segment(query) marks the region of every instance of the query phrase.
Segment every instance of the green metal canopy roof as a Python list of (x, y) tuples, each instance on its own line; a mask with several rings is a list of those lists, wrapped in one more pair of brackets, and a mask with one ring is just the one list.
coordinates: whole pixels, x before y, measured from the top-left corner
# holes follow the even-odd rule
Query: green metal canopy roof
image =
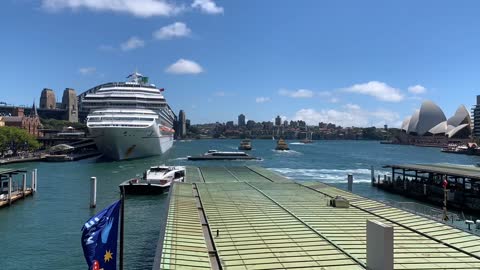
[(386, 168), (402, 169), (422, 172), (442, 174), (457, 177), (468, 178), (478, 180), (480, 180), (480, 167), (476, 167), (472, 166), (456, 164), (440, 163), (436, 164), (401, 164), (387, 165), (383, 167)]

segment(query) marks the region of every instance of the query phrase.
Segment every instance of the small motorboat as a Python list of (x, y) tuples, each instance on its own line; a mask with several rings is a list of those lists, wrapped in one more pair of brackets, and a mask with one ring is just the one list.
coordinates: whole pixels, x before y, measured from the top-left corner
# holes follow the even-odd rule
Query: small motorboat
[(276, 148), (275, 146), (275, 150), (280, 151), (284, 151), (289, 150), (288, 144), (281, 138), (280, 138), (277, 143)]
[(240, 150), (252, 150), (252, 148), (251, 141), (249, 139), (245, 139), (243, 140), (242, 140), (239, 147), (237, 148)]
[(127, 194), (148, 195), (153, 194), (161, 194), (169, 190), (170, 186), (175, 182), (184, 182), (185, 176), (185, 167), (181, 166), (157, 166), (151, 167), (145, 171), (142, 178), (136, 178), (125, 181), (119, 185), (120, 190), (124, 190), (126, 195)]
[(201, 160), (259, 160), (259, 158), (251, 156), (244, 152), (225, 152), (214, 150), (209, 150), (208, 152), (202, 155), (198, 156), (188, 156), (188, 160), (196, 161)]

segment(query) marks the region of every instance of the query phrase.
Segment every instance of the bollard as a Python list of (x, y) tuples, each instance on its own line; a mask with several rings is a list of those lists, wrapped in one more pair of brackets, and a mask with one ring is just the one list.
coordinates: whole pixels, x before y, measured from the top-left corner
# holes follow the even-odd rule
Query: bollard
[(375, 182), (374, 169), (373, 164), (371, 167), (371, 185), (373, 186)]
[(9, 177), (8, 190), (8, 200), (10, 206), (12, 202), (12, 176)]
[(375, 220), (367, 220), (367, 257), (366, 259), (367, 269), (374, 270), (393, 270), (394, 261), (393, 260), (393, 226), (387, 225)]
[(352, 174), (348, 174), (347, 178), (348, 184), (348, 191), (352, 192), (353, 184), (353, 176)]
[(90, 194), (90, 208), (95, 208), (96, 206), (96, 193), (97, 181), (96, 177), (91, 177)]
[(25, 172), (22, 176), (22, 184), (23, 198), (27, 197), (26, 196), (26, 188), (27, 176)]
[(217, 229), (216, 232), (216, 237), (219, 237), (219, 229)]

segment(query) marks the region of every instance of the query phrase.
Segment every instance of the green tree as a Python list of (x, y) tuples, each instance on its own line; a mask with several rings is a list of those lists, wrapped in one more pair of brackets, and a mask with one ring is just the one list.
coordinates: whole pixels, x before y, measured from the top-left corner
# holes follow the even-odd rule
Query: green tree
[(39, 148), (40, 144), (33, 135), (29, 134), (26, 130), (15, 127), (0, 127), (0, 151), (3, 155), (5, 151), (10, 150), (15, 154), (19, 151), (35, 150)]

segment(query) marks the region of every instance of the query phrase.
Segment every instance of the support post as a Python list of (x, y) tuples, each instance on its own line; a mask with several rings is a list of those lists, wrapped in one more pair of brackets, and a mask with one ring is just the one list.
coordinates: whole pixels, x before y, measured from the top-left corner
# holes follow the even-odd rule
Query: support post
[(120, 233), (120, 247), (119, 270), (124, 270), (124, 211), (125, 197), (125, 193), (124, 188), (122, 185), (121, 194), (121, 211), (120, 216), (121, 214)]
[(378, 178), (377, 184), (380, 184), (381, 178), (380, 174), (379, 173)]
[(96, 193), (97, 181), (96, 177), (91, 177), (90, 186), (90, 208), (95, 208), (96, 206)]
[(371, 185), (373, 186), (375, 182), (374, 167), (372, 164), (371, 169)]
[(393, 227), (382, 223), (378, 221), (374, 220), (367, 220), (367, 256), (366, 261), (367, 269), (374, 270), (393, 270), (394, 263), (393, 258), (393, 253), (394, 249), (393, 242), (394, 241), (393, 234)]
[(9, 174), (8, 190), (8, 200), (10, 206), (12, 202), (12, 176), (10, 175)]
[(26, 196), (26, 188), (27, 176), (25, 172), (22, 176), (22, 184), (23, 198), (27, 197)]
[(347, 178), (348, 184), (348, 191), (352, 192), (353, 186), (353, 176), (352, 174), (348, 174)]
[(383, 183), (385, 184), (387, 181), (387, 176), (385, 173)]
[(34, 169), (34, 176), (35, 174), (34, 180), (35, 178), (34, 183), (34, 192), (37, 192), (38, 182), (38, 173), (37, 169)]
[(427, 195), (427, 186), (424, 182), (423, 187), (423, 191), (424, 195)]
[(31, 189), (32, 193), (34, 192), (35, 180), (35, 173), (36, 172), (32, 171), (31, 176)]

